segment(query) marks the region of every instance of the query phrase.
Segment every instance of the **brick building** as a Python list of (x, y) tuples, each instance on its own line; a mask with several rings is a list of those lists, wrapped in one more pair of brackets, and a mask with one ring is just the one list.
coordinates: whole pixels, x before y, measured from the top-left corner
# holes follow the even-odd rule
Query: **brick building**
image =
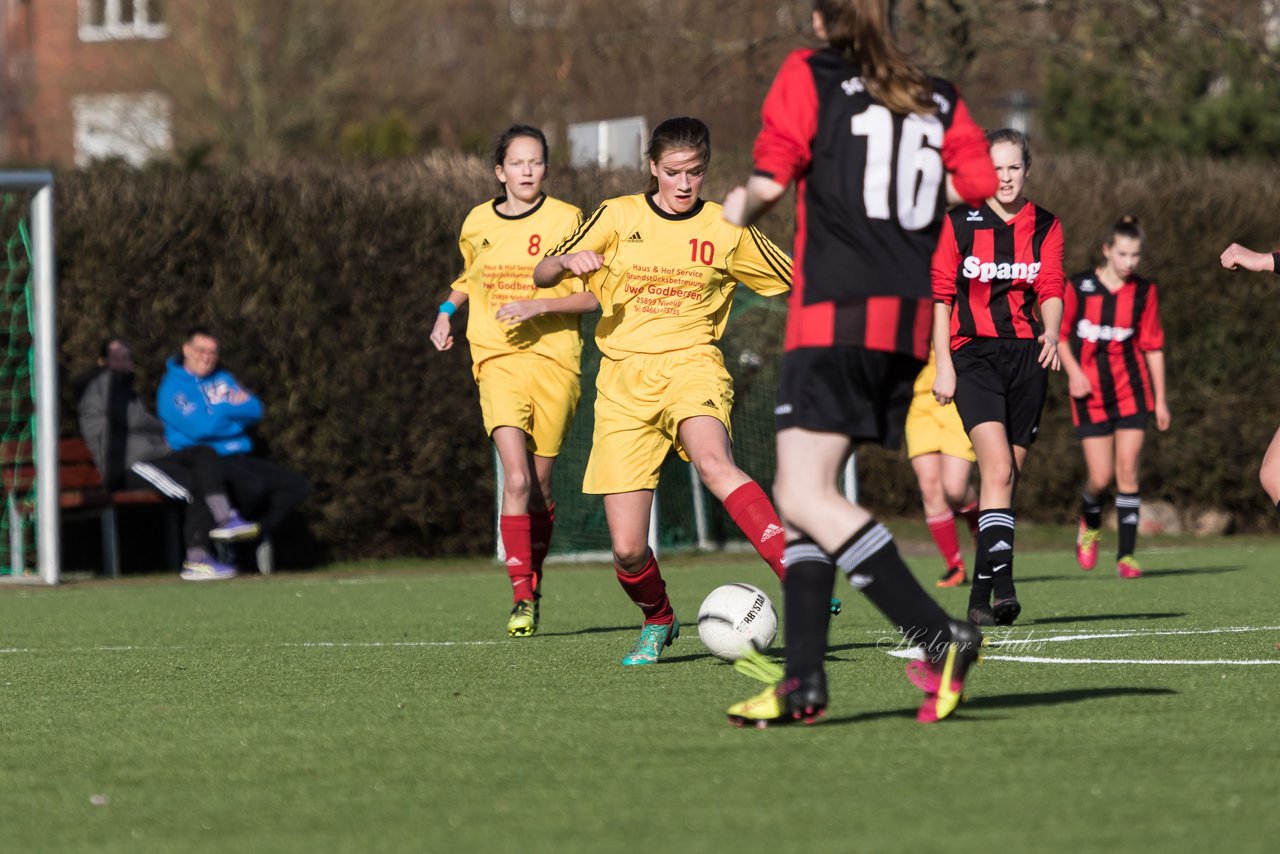
[(83, 165), (93, 160), (117, 157), (136, 164), (172, 149), (171, 104), (162, 84), (163, 68), (173, 54), (164, 13), (168, 4), (157, 0), (0, 0), (0, 165)]

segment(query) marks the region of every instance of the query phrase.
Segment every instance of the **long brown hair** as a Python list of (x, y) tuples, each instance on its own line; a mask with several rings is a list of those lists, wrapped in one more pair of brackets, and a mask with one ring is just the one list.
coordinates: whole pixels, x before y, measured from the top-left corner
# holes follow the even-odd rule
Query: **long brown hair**
[(828, 44), (839, 51), (847, 61), (859, 67), (868, 94), (877, 102), (898, 114), (934, 114), (938, 110), (932, 99), (934, 89), (928, 78), (893, 41), (888, 20), (887, 0), (815, 0), (813, 7), (822, 19)]
[[(672, 151), (687, 150), (693, 151), (704, 167), (709, 166), (711, 158), (711, 148), (710, 131), (706, 124), (697, 118), (687, 117), (674, 117), (661, 122), (652, 132), (646, 151), (647, 160), (657, 164), (666, 152)], [(650, 173), (647, 194), (652, 195), (659, 190), (657, 177)]]

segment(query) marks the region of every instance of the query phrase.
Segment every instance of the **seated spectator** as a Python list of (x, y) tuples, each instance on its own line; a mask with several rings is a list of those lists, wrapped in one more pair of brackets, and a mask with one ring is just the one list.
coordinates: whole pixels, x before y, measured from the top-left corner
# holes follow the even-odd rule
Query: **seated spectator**
[(250, 455), (254, 445), (247, 431), (261, 420), (264, 410), (258, 398), (244, 389), (231, 373), (218, 367), (219, 349), (217, 337), (207, 328), (196, 327), (189, 330), (180, 355), (169, 359), (158, 393), (157, 412), (163, 424), (166, 442), (174, 451), (207, 446), (217, 453), (224, 477), (236, 506), (261, 525), (263, 538), (268, 537), (294, 508), (308, 497), (312, 488), (305, 478), (260, 457)]
[(130, 345), (124, 338), (112, 337), (103, 342), (97, 369), (86, 381), (80, 396), (78, 410), (80, 431), (92, 453), (105, 487), (111, 490), (151, 488), (168, 497), (187, 503), (184, 525), (186, 550), (181, 577), (186, 580), (215, 580), (235, 576), (235, 569), (214, 559), (212, 540), (228, 542), (257, 537), (260, 525), (243, 520), (228, 499), (220, 458), (212, 449), (201, 447), (173, 451), (165, 441), (162, 422), (144, 406), (133, 387), (134, 373)]

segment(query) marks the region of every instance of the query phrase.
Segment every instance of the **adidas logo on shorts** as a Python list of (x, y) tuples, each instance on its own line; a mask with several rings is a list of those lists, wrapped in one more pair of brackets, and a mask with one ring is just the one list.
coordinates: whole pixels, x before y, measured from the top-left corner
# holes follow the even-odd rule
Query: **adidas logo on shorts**
[(709, 399), (702, 404), (705, 408), (706, 407), (714, 409), (717, 408), (715, 402)]

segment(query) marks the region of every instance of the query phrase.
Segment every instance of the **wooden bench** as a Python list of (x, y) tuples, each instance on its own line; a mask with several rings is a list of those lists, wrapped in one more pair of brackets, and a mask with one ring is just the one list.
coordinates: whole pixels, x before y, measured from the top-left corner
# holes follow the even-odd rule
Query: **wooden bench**
[[(120, 556), (116, 512), (119, 507), (150, 505), (164, 505), (167, 517), (165, 528), (166, 550), (171, 570), (176, 570), (181, 562), (181, 503), (172, 501), (149, 489), (109, 491), (104, 485), (87, 444), (80, 437), (65, 437), (59, 440), (59, 503), (64, 519), (98, 517), (101, 527), (104, 573), (113, 579), (120, 576)], [(25, 571), (26, 543), (23, 533), (26, 521), (35, 510), (33, 448), (30, 440), (10, 440), (0, 444), (0, 461), (10, 529), (9, 546), (9, 564), (15, 576)]]

